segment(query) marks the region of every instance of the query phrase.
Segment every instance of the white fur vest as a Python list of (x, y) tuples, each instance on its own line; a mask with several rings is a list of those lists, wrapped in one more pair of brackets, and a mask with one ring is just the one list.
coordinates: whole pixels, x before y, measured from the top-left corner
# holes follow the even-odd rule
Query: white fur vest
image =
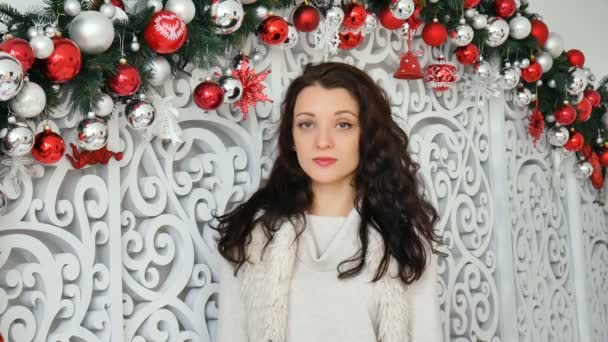
[[(285, 342), (287, 330), (288, 298), (293, 269), (296, 258), (296, 228), (287, 219), (275, 234), (262, 255), (262, 250), (267, 240), (265, 233), (258, 227), (253, 231), (251, 244), (247, 247), (250, 264), (246, 262), (238, 272), (247, 318), (247, 333), (249, 342)], [(378, 281), (373, 286), (380, 299), (378, 307), (378, 342), (409, 342), (411, 337), (408, 316), (408, 300), (407, 291), (408, 287), (396, 276), (396, 260), (391, 260), (389, 271)], [(370, 229), (366, 266), (361, 276), (366, 276), (371, 280), (383, 255), (383, 242), (381, 236), (375, 230)], [(345, 224), (360, 225), (360, 216), (354, 208)]]

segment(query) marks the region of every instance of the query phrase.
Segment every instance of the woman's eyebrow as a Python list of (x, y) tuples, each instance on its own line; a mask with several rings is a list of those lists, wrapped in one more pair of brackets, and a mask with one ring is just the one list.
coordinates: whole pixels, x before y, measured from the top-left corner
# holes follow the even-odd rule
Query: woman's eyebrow
[[(349, 110), (339, 110), (335, 112), (334, 115), (346, 114), (350, 114), (356, 117), (357, 117), (357, 114)], [(299, 112), (301, 113), (297, 113), (294, 117), (297, 117), (301, 115), (315, 116), (315, 114), (314, 113), (306, 112)]]

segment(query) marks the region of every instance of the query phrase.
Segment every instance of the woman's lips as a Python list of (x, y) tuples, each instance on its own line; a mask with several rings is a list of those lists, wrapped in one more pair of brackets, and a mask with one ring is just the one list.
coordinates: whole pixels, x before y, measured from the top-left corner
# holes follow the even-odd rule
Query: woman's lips
[(335, 163), (337, 159), (333, 158), (314, 158), (313, 161), (319, 165), (322, 166), (328, 166)]

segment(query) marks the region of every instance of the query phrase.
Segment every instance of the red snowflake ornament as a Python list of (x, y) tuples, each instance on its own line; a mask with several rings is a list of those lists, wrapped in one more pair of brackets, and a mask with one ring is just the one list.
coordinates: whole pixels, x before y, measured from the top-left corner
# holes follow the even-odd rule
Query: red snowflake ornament
[(262, 83), (271, 71), (269, 70), (256, 74), (255, 70), (249, 69), (247, 60), (243, 56), (243, 60), (240, 65), (240, 69), (232, 70), (232, 76), (240, 80), (243, 86), (243, 92), (242, 96), (238, 101), (234, 102), (234, 106), (238, 106), (243, 114), (243, 120), (246, 120), (249, 109), (249, 105), (254, 106), (260, 101), (272, 103), (273, 101), (266, 96), (262, 91), (266, 88)]

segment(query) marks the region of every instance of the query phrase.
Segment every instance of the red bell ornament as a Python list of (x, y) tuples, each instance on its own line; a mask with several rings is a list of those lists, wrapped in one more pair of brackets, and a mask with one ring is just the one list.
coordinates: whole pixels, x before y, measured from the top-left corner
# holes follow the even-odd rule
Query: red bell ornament
[(129, 64), (128, 65), (125, 59), (121, 60), (119, 65), (117, 74), (108, 80), (108, 86), (113, 93), (120, 96), (129, 96), (135, 94), (139, 89), (141, 85), (141, 77), (137, 69)]
[(262, 22), (258, 28), (258, 37), (265, 43), (269, 45), (277, 45), (283, 43), (287, 39), (289, 30), (288, 24), (283, 18), (279, 16), (274, 15), (268, 17)]
[(147, 25), (144, 31), (144, 38), (149, 47), (156, 52), (160, 54), (169, 54), (174, 52), (181, 48), (186, 41), (187, 37), (187, 27), (184, 21), (177, 14), (167, 11), (160, 11), (152, 16), (151, 20)]
[(293, 23), (297, 30), (303, 32), (311, 32), (315, 30), (318, 26), (320, 22), (320, 15), (318, 10), (313, 6), (304, 4), (298, 7), (295, 11), (293, 15)]
[(35, 58), (33, 50), (28, 41), (20, 38), (12, 38), (3, 42), (0, 46), (0, 51), (2, 51), (10, 54), (17, 59), (21, 63), (23, 72), (26, 73), (31, 67), (34, 62)]
[(34, 145), (31, 152), (34, 159), (43, 164), (53, 164), (61, 159), (65, 151), (65, 144), (63, 139), (59, 134), (52, 132), (50, 126), (45, 126), (43, 131), (36, 135)]
[(400, 66), (393, 76), (398, 79), (402, 79), (413, 80), (425, 78), (424, 77), (421, 66), (419, 61), (415, 54), (410, 51), (406, 53), (402, 54), (401, 57)]
[(80, 50), (74, 42), (65, 38), (57, 37), (53, 39), (54, 49), (50, 56), (43, 61), (43, 71), (46, 77), (50, 80), (57, 83), (64, 83), (69, 81), (75, 77), (80, 71), (82, 64), (82, 58)]

